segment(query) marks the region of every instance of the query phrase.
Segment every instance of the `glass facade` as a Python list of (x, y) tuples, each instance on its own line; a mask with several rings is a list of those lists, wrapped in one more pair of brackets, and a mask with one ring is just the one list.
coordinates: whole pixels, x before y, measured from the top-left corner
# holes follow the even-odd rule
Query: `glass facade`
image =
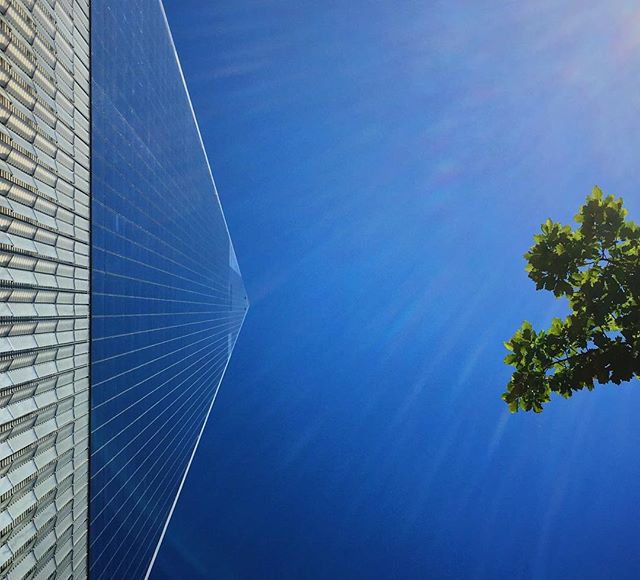
[(91, 377), (90, 560), (90, 574), (93, 579), (143, 578), (153, 559), (224, 372), (247, 309), (246, 297), (229, 235), (161, 4), (158, 0), (92, 0), (92, 166)]

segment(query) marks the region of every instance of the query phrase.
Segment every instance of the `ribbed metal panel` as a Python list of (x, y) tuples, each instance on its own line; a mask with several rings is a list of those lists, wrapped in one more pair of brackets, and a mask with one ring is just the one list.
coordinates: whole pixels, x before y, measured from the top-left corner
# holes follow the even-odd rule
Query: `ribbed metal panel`
[(0, 0), (0, 576), (11, 578), (81, 578), (87, 576), (89, 368), (89, 153), (90, 149), (89, 0)]

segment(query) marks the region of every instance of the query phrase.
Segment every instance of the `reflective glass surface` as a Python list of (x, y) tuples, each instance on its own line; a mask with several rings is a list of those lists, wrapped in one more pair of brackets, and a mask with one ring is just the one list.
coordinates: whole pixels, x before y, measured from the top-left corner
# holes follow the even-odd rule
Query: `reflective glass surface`
[(91, 457), (90, 561), (92, 578), (143, 578), (154, 554), (198, 438), (209, 411), (246, 312), (247, 301), (227, 229), (159, 0), (92, 0), (92, 138)]

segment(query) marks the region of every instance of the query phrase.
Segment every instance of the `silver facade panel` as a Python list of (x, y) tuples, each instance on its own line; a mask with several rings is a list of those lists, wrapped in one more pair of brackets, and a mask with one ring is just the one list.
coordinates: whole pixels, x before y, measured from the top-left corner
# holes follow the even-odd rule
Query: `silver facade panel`
[(89, 402), (89, 267), (90, 157), (89, 0), (0, 0), (0, 576), (11, 578), (81, 578), (87, 575)]

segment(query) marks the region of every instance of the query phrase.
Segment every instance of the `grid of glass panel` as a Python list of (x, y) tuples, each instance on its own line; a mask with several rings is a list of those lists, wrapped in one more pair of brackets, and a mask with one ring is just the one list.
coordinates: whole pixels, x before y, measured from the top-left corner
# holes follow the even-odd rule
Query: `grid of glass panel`
[(5, 578), (85, 578), (87, 567), (87, 538), (89, 430), (89, 125), (89, 0), (0, 0), (0, 577)]
[(91, 475), (90, 570), (93, 579), (143, 578), (158, 545), (195, 445), (209, 411), (247, 309), (247, 301), (223, 215), (199, 135), (160, 0), (92, 0), (92, 226)]

